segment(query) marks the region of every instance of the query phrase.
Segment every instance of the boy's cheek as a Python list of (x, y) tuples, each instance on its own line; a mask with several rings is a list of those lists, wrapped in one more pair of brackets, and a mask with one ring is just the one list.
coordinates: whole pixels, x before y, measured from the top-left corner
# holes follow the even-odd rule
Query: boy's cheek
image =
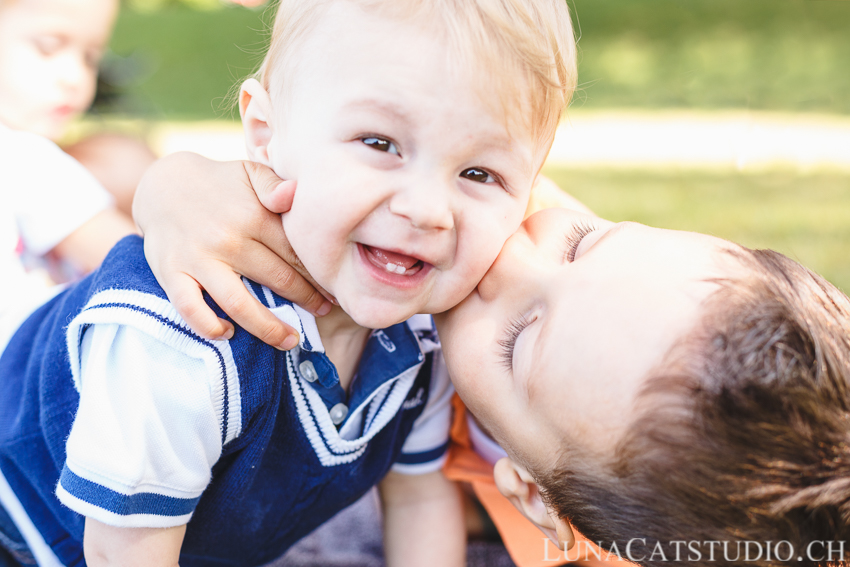
[(438, 274), (434, 289), (426, 304), (418, 312), (431, 314), (445, 312), (459, 304), (471, 294), (492, 263), (460, 259), (449, 271)]

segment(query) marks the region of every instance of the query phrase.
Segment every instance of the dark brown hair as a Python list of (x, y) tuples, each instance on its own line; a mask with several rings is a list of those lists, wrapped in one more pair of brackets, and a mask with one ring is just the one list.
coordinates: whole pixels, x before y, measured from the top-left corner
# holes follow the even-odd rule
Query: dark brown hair
[(609, 463), (592, 462), (567, 454), (558, 469), (536, 475), (549, 504), (586, 536), (609, 550), (614, 544), (622, 556), (628, 543), (632, 558), (645, 565), (810, 565), (844, 564), (850, 555), (850, 300), (835, 287), (797, 263), (773, 251), (743, 249), (732, 254), (747, 268), (745, 277), (724, 282), (705, 304), (703, 320), (691, 335), (672, 349), (662, 366), (650, 374), (640, 395), (641, 409)]

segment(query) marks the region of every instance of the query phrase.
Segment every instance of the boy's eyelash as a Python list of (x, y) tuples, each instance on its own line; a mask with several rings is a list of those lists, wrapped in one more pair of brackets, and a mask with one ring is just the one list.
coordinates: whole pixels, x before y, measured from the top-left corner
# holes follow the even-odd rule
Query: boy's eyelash
[[(385, 151), (388, 153), (401, 156), (401, 151), (398, 144), (392, 139), (383, 135), (371, 134), (366, 134), (358, 137), (358, 138), (363, 144), (372, 149), (376, 149), (378, 151)], [(376, 145), (368, 142), (371, 140), (379, 143), (385, 143), (395, 148), (396, 152), (391, 152), (388, 150), (379, 150)]]
[(579, 245), (583, 238), (598, 228), (596, 226), (586, 221), (582, 221), (582, 222), (574, 226), (572, 230), (565, 235), (565, 260), (571, 263), (575, 260), (575, 256)]
[(498, 186), (510, 195), (515, 195), (515, 189), (510, 185), (507, 182), (502, 176), (495, 172), (491, 170), (479, 167), (467, 168), (463, 173), (472, 169), (479, 170), (485, 172), (493, 178), (493, 185)]
[(519, 336), (525, 328), (531, 323), (525, 316), (521, 315), (509, 323), (505, 336), (497, 341), (500, 348), (500, 357), (505, 368), (510, 372), (513, 368), (513, 355), (516, 342)]

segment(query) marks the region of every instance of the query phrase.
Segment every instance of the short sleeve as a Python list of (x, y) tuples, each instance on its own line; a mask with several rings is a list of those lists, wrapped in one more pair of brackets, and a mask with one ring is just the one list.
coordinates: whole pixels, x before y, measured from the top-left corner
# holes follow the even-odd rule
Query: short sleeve
[(43, 255), (100, 212), (113, 206), (113, 198), (93, 176), (78, 162), (65, 153), (54, 142), (30, 133), (16, 132), (2, 126), (0, 130), (0, 154), (3, 189), (13, 195), (15, 212), (19, 233), (27, 251), (36, 256)]
[(448, 447), (452, 412), (451, 399), (454, 392), (441, 352), (438, 350), (433, 353), (432, 375), (428, 401), (422, 413), (417, 419), (411, 432), (403, 445), (401, 453), (392, 468), (394, 472), (405, 474), (424, 474), (439, 470), (445, 461)]
[(219, 426), (207, 379), (208, 372), (203, 361), (185, 354), (134, 328), (115, 324), (96, 324), (85, 330), (80, 351), (80, 404), (67, 444), (67, 458), (57, 489), (58, 499), (78, 513), (110, 525), (122, 527), (171, 527), (187, 523), (210, 479), (211, 469), (220, 456), (222, 445)]

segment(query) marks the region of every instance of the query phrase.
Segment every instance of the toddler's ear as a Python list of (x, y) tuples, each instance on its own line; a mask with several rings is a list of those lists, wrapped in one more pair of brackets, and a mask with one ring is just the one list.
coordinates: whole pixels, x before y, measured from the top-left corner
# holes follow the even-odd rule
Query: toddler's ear
[(559, 549), (568, 550), (575, 544), (575, 536), (569, 523), (563, 519), (543, 501), (538, 486), (526, 469), (506, 457), (497, 462), (494, 468), (494, 478), (499, 491), (529, 520), (539, 528)]
[(268, 148), (272, 138), (273, 133), (270, 121), (271, 102), (268, 93), (256, 79), (248, 79), (241, 87), (239, 98), (239, 105), (249, 158), (254, 161), (271, 167)]

